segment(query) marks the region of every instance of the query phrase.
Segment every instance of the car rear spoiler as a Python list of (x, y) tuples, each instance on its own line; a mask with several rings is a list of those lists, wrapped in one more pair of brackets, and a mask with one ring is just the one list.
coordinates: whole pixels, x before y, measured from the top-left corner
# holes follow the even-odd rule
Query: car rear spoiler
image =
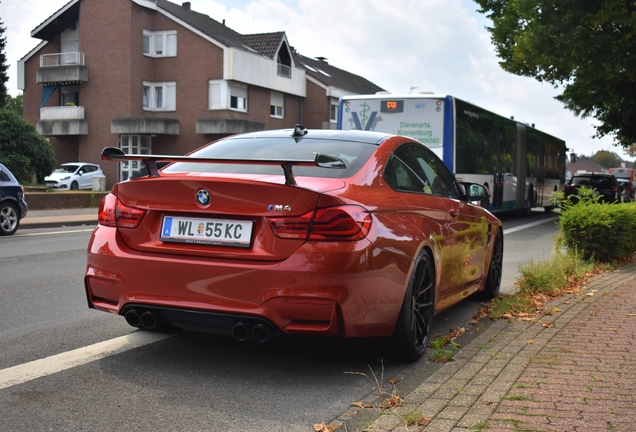
[(329, 155), (315, 153), (315, 160), (279, 160), (257, 159), (229, 159), (199, 158), (187, 156), (127, 154), (117, 147), (105, 147), (102, 152), (101, 157), (102, 160), (118, 161), (140, 161), (144, 163), (148, 171), (148, 177), (160, 177), (156, 162), (177, 162), (200, 163), (238, 164), (251, 165), (281, 165), (285, 176), (285, 185), (297, 185), (291, 168), (294, 166), (315, 166), (323, 168), (338, 169), (345, 169), (346, 165), (342, 160)]

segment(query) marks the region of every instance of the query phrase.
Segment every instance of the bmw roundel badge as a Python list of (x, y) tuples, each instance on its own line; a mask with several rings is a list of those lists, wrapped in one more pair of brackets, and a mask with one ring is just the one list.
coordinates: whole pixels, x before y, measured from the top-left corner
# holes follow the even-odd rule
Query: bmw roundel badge
[(201, 205), (206, 206), (210, 204), (211, 200), (210, 194), (207, 190), (202, 189), (198, 191), (197, 190), (196, 198), (197, 202)]

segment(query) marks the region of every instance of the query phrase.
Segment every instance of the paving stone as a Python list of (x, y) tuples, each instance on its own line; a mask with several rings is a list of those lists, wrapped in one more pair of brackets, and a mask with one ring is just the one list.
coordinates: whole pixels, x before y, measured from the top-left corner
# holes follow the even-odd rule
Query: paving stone
[(368, 430), (375, 432), (448, 432), (475, 431), (475, 425), (489, 425), (489, 432), (515, 430), (568, 431), (584, 431), (589, 432), (614, 430), (628, 432), (636, 431), (636, 323), (636, 264), (630, 263), (616, 271), (591, 278), (585, 290), (590, 296), (569, 294), (546, 305), (547, 310), (553, 310), (552, 315), (542, 317), (535, 322), (520, 322), (496, 321), (458, 352), (454, 362), (445, 364), (409, 395), (404, 396), (405, 406), (400, 408), (401, 414), (416, 409), (432, 421), (426, 426), (406, 426), (398, 415), (382, 415)]

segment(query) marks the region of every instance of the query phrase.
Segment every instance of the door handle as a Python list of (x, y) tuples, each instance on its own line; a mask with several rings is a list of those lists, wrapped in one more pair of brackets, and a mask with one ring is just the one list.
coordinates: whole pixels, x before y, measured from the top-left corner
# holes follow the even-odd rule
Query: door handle
[(457, 217), (459, 213), (457, 209), (451, 209), (447, 212), (451, 215), (451, 217), (455, 218)]

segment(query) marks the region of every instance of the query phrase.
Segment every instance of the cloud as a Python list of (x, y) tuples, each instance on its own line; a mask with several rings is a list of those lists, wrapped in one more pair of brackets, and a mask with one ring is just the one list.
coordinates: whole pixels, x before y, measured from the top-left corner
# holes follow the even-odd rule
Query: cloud
[[(477, 12), (477, 4), (471, 0), (267, 0), (190, 0), (193, 10), (208, 15), (240, 33), (246, 34), (285, 31), (291, 45), (304, 55), (311, 57), (323, 56), (334, 66), (362, 76), (391, 92), (402, 93), (428, 91), (455, 95), (499, 114), (536, 124), (537, 128), (563, 139), (579, 153), (589, 154), (601, 149), (615, 150), (610, 139), (592, 140), (594, 120), (577, 118), (554, 99), (558, 90), (529, 78), (516, 76), (502, 70), (485, 27), (490, 24), (489, 20)], [(11, 79), (8, 85), (11, 94), (17, 94), (15, 77), (17, 61), (40, 42), (30, 37), (30, 31), (67, 3), (67, 0), (3, 0), (0, 4), (0, 15), (7, 27), (8, 55)]]

